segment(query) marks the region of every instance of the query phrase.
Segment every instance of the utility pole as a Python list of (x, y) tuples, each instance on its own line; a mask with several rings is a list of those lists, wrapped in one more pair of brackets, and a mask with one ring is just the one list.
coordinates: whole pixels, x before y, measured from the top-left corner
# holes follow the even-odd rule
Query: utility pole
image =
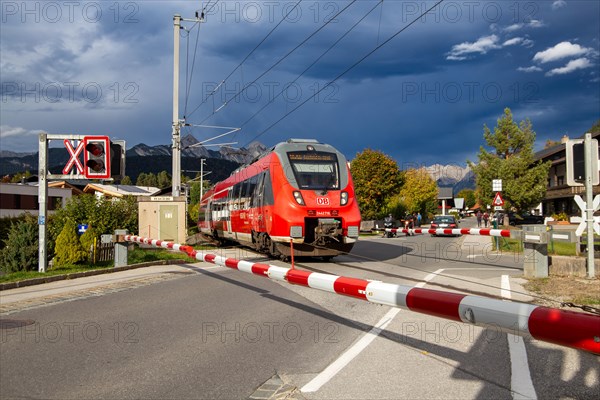
[(179, 67), (180, 47), (179, 32), (181, 28), (181, 15), (175, 14), (173, 20), (174, 47), (173, 52), (174, 56), (173, 61), (173, 109), (172, 132), (172, 196), (177, 198), (180, 194), (181, 178), (180, 136), (179, 105)]
[(203, 193), (203, 177), (204, 175), (203, 170), (205, 159), (201, 159), (201, 163), (200, 178), (200, 202), (202, 201)]
[(587, 243), (587, 278), (591, 279), (595, 278), (594, 251), (594, 220), (593, 215), (594, 211), (593, 202), (593, 175), (592, 159), (593, 155), (592, 146), (592, 133), (586, 133), (584, 137), (585, 165), (585, 180), (586, 202)]
[(39, 205), (38, 226), (38, 272), (46, 272), (47, 262), (47, 249), (46, 244), (47, 240), (46, 236), (47, 232), (47, 228), (46, 223), (48, 195), (47, 179), (48, 175), (47, 170), (48, 146), (46, 133), (40, 133), (39, 136), (38, 173), (38, 201)]

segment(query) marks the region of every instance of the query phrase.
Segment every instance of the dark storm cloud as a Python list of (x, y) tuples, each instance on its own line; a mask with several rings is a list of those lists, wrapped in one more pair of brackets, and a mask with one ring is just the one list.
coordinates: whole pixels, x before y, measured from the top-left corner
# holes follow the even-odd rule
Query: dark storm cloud
[[(219, 2), (207, 15), (200, 32), (181, 30), (181, 80), (180, 115), (188, 114), (192, 123), (244, 127), (234, 138), (241, 146), (257, 138), (268, 146), (291, 137), (312, 137), (337, 146), (350, 158), (367, 147), (381, 149), (400, 162), (463, 163), (467, 157), (473, 161), (483, 140), (483, 124), (493, 128), (506, 106), (512, 109), (516, 119), (530, 118), (540, 140), (559, 138), (563, 134), (580, 135), (600, 117), (598, 44), (599, 40), (598, 2), (581, 1), (551, 2), (444, 2), (440, 8), (422, 18), (330, 86), (324, 86), (416, 18), (433, 1), (384, 2), (297, 80), (298, 76), (377, 3), (359, 0), (269, 72), (262, 74), (350, 2), (301, 2), (301, 14), (292, 14), (213, 95), (208, 96), (280, 20), (295, 2)], [(49, 23), (41, 14), (38, 22), (5, 12), (2, 16), (2, 111), (2, 149), (16, 148), (27, 137), (35, 150), (37, 131), (103, 133), (126, 139), (129, 147), (141, 142), (152, 145), (169, 143), (171, 126), (173, 13), (189, 18), (206, 2), (101, 2), (102, 18), (78, 17)], [(562, 42), (590, 51), (544, 63), (536, 54), (555, 49)], [(196, 128), (191, 132), (201, 140), (219, 134), (209, 129)], [(186, 71), (193, 78), (186, 98)], [(68, 91), (70, 82), (77, 82), (72, 100)], [(28, 92), (40, 84), (38, 99)], [(97, 100), (93, 96), (96, 83), (102, 91)], [(26, 84), (25, 91), (14, 87), (14, 82)], [(59, 85), (61, 96), (50, 96)], [(194, 74), (190, 71), (195, 50)], [(283, 88), (291, 88), (275, 99)], [(7, 2), (20, 8), (21, 2)]]

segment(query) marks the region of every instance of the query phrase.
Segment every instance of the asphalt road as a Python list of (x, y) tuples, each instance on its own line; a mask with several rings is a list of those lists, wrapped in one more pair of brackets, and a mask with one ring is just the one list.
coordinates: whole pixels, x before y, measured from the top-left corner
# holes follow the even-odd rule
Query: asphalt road
[[(103, 285), (87, 288), (84, 294), (55, 294), (47, 304), (31, 302), (2, 315), (0, 329), (0, 398), (87, 399), (230, 399), (257, 398), (336, 399), (524, 398), (575, 399), (597, 398), (600, 391), (600, 360), (596, 356), (502, 333), (305, 288), (282, 284), (233, 270), (202, 263), (176, 267), (138, 285), (135, 279), (118, 287)], [(522, 260), (486, 251), (486, 241), (468, 242), (466, 238), (417, 236), (386, 239), (374, 236), (360, 241), (351, 255), (338, 257), (331, 263), (297, 259), (297, 267), (329, 273), (444, 290), (499, 296), (508, 281), (513, 299), (530, 300), (519, 286)], [(278, 397), (271, 394), (277, 389), (289, 389)], [(9, 295), (0, 293), (0, 302)]]

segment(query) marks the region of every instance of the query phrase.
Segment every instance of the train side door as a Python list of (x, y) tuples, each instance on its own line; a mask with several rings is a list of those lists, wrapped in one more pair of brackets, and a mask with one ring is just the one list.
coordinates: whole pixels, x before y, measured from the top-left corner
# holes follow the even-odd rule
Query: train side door
[(258, 215), (256, 219), (257, 228), (256, 230), (260, 232), (268, 232), (270, 225), (273, 202), (273, 192), (270, 174), (268, 170), (261, 174), (260, 186), (257, 192), (259, 195), (257, 202)]
[(224, 236), (228, 238), (232, 238), (235, 236), (232, 230), (232, 215), (236, 206), (237, 208), (236, 199), (237, 201), (235, 192), (234, 187), (230, 187), (228, 191), (227, 197), (226, 208), (225, 221), (224, 232)]

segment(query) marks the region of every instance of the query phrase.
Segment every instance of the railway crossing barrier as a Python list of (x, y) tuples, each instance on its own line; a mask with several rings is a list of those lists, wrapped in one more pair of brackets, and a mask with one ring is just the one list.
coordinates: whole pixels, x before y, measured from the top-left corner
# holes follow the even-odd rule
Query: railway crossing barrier
[(190, 246), (131, 235), (125, 235), (123, 240), (182, 252), (197, 260), (211, 263), (278, 281), (307, 287), (368, 301), (372, 303), (397, 307), (454, 321), (498, 330), (515, 335), (532, 338), (600, 355), (600, 317), (579, 312), (568, 311), (523, 303), (415, 287), (313, 272), (230, 258), (195, 250)]
[(395, 228), (386, 228), (385, 231), (393, 233), (415, 234), (426, 234), (428, 233), (434, 235), (479, 235), (484, 236), (507, 237), (516, 237), (513, 232), (519, 232), (512, 230), (495, 229), (487, 228), (465, 228), (447, 229), (443, 228), (431, 229), (413, 228), (415, 229)]

